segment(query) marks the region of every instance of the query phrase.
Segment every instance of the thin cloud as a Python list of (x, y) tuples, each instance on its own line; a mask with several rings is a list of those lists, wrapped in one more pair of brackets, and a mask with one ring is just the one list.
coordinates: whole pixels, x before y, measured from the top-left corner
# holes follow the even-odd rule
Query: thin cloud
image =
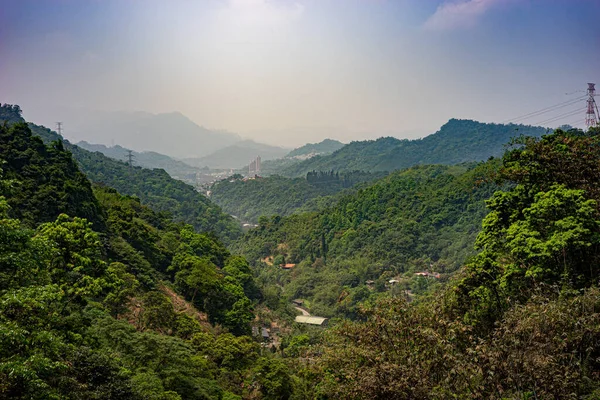
[(494, 5), (500, 2), (500, 0), (463, 0), (461, 1), (445, 2), (438, 7), (435, 13), (428, 18), (424, 25), (424, 29), (440, 31), (473, 27), (484, 14), (490, 10)]
[(292, 3), (278, 2), (267, 0), (230, 0), (228, 6), (227, 13), (239, 23), (246, 25), (285, 25), (301, 17), (304, 11), (304, 6), (297, 2)]

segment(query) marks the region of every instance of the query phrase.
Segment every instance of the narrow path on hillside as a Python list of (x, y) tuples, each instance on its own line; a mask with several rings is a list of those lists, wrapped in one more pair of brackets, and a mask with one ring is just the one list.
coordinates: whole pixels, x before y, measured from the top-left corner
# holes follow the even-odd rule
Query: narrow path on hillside
[(310, 316), (310, 313), (304, 309), (296, 306), (294, 306), (295, 309), (301, 312), (303, 316)]

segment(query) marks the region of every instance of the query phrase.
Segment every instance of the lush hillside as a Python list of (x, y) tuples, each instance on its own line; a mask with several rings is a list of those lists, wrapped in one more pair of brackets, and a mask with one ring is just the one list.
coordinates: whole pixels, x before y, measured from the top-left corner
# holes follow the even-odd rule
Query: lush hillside
[[(62, 141), (62, 145), (72, 153), (80, 168), (92, 182), (104, 184), (115, 188), (124, 194), (136, 196), (145, 204), (158, 211), (164, 211), (177, 220), (185, 222), (191, 225), (199, 231), (214, 232), (222, 239), (228, 241), (238, 237), (241, 233), (241, 228), (238, 223), (203, 195), (199, 193), (192, 187), (181, 181), (171, 178), (164, 170), (156, 169), (151, 170), (139, 167), (130, 168), (125, 162), (115, 160), (97, 152), (93, 153), (65, 141), (56, 133), (44, 127), (29, 123), (29, 128), (33, 134), (40, 137), (45, 142)], [(79, 183), (83, 188), (86, 183)], [(47, 195), (54, 196), (53, 192)], [(49, 191), (53, 190), (51, 185)]]
[(473, 121), (452, 119), (442, 127), (434, 134), (418, 140), (401, 140), (389, 137), (371, 141), (353, 142), (330, 155), (314, 157), (308, 160), (286, 167), (281, 173), (287, 176), (301, 176), (312, 170), (331, 171), (361, 170), (366, 171), (392, 171), (422, 164), (443, 164), (450, 165), (464, 162), (481, 161), (485, 160), (492, 156), (496, 157), (503, 154), (505, 145), (509, 142), (511, 138), (523, 135), (538, 137), (545, 133), (545, 128), (519, 125), (486, 124)]
[(271, 160), (283, 157), (287, 154), (289, 150), (279, 147), (258, 143), (250, 140), (246, 140), (218, 150), (211, 154), (201, 158), (189, 158), (182, 160), (189, 164), (200, 168), (205, 167), (220, 169), (233, 169), (242, 168), (248, 164), (258, 156), (263, 160)]
[[(302, 298), (309, 302), (311, 311), (326, 316), (338, 315), (352, 317), (356, 303), (385, 292), (385, 283), (394, 277), (402, 281), (405, 288), (422, 293), (428, 284), (414, 277), (413, 272), (428, 270), (447, 274), (457, 270), (472, 252), (472, 247), (482, 219), (486, 212), (484, 201), (498, 188), (490, 179), (495, 173), (498, 162), (491, 161), (480, 165), (442, 166), (423, 166), (397, 172), (356, 193), (342, 197), (336, 204), (319, 212), (259, 219), (259, 227), (247, 233), (238, 243), (237, 249), (254, 262), (259, 271), (259, 280), (271, 289), (266, 292), (289, 299)], [(281, 262), (297, 264), (292, 271), (282, 271), (276, 265)], [(366, 287), (366, 280), (376, 280), (378, 290), (372, 293)], [(272, 259), (277, 260), (273, 266), (259, 260)], [(339, 302), (340, 296), (349, 298), (344, 302)]]
[[(600, 129), (557, 131), (541, 138), (523, 137), (500, 159), (451, 166), (423, 165), (397, 171), (354, 192), (336, 196), (325, 210), (282, 217), (259, 218), (259, 226), (230, 247), (241, 250), (253, 263), (231, 253), (213, 234), (203, 233), (103, 184), (92, 185), (79, 169), (68, 149), (95, 157), (105, 157), (53, 139), (56, 133), (21, 121), (19, 108), (2, 106), (0, 114), (12, 123), (0, 126), (0, 399), (125, 399), (129, 400), (256, 399), (436, 399), (459, 398), (520, 399), (553, 398), (594, 399), (600, 396), (600, 179)], [(332, 317), (327, 328), (293, 323), (292, 299), (303, 300), (303, 312)], [(305, 183), (331, 185), (336, 174), (315, 172), (308, 175)], [(267, 326), (275, 338), (259, 338)], [(258, 329), (258, 337), (251, 337), (251, 324)], [(45, 145), (31, 129), (50, 142)]]
[[(0, 156), (6, 176), (0, 174), (0, 399), (182, 399), (289, 398), (297, 380), (281, 360), (264, 351), (250, 335), (249, 321), (254, 320), (253, 302), (261, 297), (247, 263), (240, 257), (232, 256), (213, 235), (195, 233), (191, 226), (177, 223), (141, 204), (137, 198), (121, 195), (114, 189), (98, 186), (91, 192), (91, 185), (77, 169), (68, 151), (59, 148), (60, 144), (44, 145), (24, 123), (0, 126), (3, 150)], [(38, 199), (44, 194), (62, 202), (37, 214), (29, 213), (30, 205), (21, 202), (23, 186), (29, 196)], [(54, 187), (30, 184), (33, 171), (40, 175), (45, 170), (53, 171), (44, 176)], [(74, 170), (82, 180), (80, 192), (70, 192)], [(104, 222), (97, 230), (80, 215)], [(19, 219), (22, 214), (28, 217), (27, 224)], [(97, 206), (91, 210), (87, 204), (91, 201)], [(65, 169), (62, 175), (55, 171)]]
[[(27, 124), (18, 121), (20, 114), (17, 109), (13, 109), (17, 116), (13, 115), (11, 128), (6, 127), (0, 130), (0, 156), (5, 164), (0, 164), (4, 171), (5, 179), (15, 181), (7, 204), (11, 207), (10, 215), (29, 225), (41, 222), (52, 222), (60, 212), (88, 219), (99, 230), (104, 224), (104, 219), (97, 201), (93, 195), (91, 186), (84, 174), (80, 172), (75, 161), (69, 152), (64, 149), (62, 143), (55, 143), (47, 147), (40, 138), (34, 137)], [(7, 109), (0, 106), (0, 110)]]
[(87, 113), (80, 110), (69, 114), (68, 123), (65, 128), (69, 138), (77, 138), (77, 141), (83, 140), (92, 143), (100, 143), (109, 144), (112, 140), (124, 147), (138, 151), (153, 151), (179, 158), (190, 157), (202, 157), (240, 141), (239, 136), (228, 132), (208, 129), (198, 125), (179, 112), (156, 114), (141, 112), (95, 112)]
[(331, 195), (352, 187), (358, 183), (374, 180), (384, 175), (380, 173), (368, 173), (355, 172), (346, 174), (316, 173), (308, 174), (308, 178), (287, 178), (276, 175), (269, 177), (245, 180), (239, 176), (220, 181), (212, 185), (210, 198), (228, 213), (236, 216), (245, 222), (257, 222), (260, 216), (289, 215), (301, 208), (305, 208), (310, 201), (319, 197)]
[(600, 304), (599, 278), (600, 218), (599, 155), (600, 129), (586, 135), (579, 131), (565, 133), (560, 131), (541, 140), (531, 138), (524, 141), (525, 149), (506, 153), (500, 176), (511, 184), (505, 190), (496, 192), (488, 203), (490, 210), (477, 241), (480, 252), (439, 296), (419, 304), (408, 304), (403, 298), (391, 299), (368, 308), (361, 314), (362, 322), (340, 324), (329, 332), (321, 347), (310, 355), (320, 358), (312, 373), (319, 377), (321, 396), (335, 398), (384, 398), (388, 399), (465, 398), (514, 399), (537, 398), (596, 398), (600, 392), (599, 380), (600, 331), (598, 323)]
[(317, 143), (309, 143), (305, 145), (295, 149), (286, 155), (287, 158), (308, 158), (315, 155), (325, 154), (329, 154), (334, 152), (342, 148), (345, 144), (335, 140), (330, 139), (326, 139), (321, 142)]
[[(293, 165), (298, 163), (308, 158), (320, 155), (330, 154), (344, 146), (344, 144), (335, 140), (327, 139), (319, 143), (312, 144), (310, 143), (303, 146), (292, 151), (282, 158), (278, 158), (270, 160), (263, 160), (261, 170), (261, 176), (281, 175), (282, 171), (286, 170)], [(236, 172), (243, 174), (247, 173), (247, 169), (238, 169)]]
[[(175, 179), (192, 182), (196, 182), (196, 173), (200, 172), (200, 169), (186, 164), (169, 156), (151, 151), (139, 152), (132, 151), (134, 165), (140, 166), (144, 168), (153, 169), (163, 169)], [(98, 144), (93, 144), (83, 141), (76, 144), (80, 148), (93, 152), (100, 152), (108, 157), (121, 161), (128, 161), (128, 149), (122, 147), (118, 145), (110, 147)]]

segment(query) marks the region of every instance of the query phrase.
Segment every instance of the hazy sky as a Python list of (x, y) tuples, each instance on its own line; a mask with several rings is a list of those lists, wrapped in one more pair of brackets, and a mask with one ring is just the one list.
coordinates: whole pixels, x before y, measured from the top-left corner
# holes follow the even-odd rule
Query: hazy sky
[[(20, 103), (28, 120), (53, 126), (53, 121), (62, 120), (68, 128), (69, 112), (79, 109), (104, 110), (141, 110), (155, 113), (179, 111), (200, 125), (228, 130), (269, 143), (292, 146), (330, 136), (345, 141), (391, 135), (416, 138), (435, 131), (451, 117), (500, 122), (582, 95), (587, 82), (600, 82), (600, 0), (231, 0), (0, 0), (0, 102)], [(584, 113), (558, 121), (582, 125)], [(579, 103), (560, 109), (557, 115), (584, 106)], [(550, 113), (524, 122), (541, 123)]]

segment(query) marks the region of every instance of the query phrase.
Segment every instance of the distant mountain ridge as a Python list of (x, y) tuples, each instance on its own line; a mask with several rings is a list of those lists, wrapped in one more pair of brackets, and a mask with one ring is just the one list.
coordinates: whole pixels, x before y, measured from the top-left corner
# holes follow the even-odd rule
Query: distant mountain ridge
[(435, 133), (418, 140), (399, 139), (386, 137), (375, 140), (353, 142), (336, 151), (332, 155), (319, 156), (285, 167), (280, 174), (292, 177), (305, 175), (309, 171), (349, 171), (353, 170), (372, 171), (391, 171), (426, 164), (439, 164), (450, 165), (465, 162), (480, 161), (501, 155), (511, 138), (522, 135), (539, 137), (546, 133), (546, 128), (512, 124), (506, 125), (480, 122), (468, 120), (451, 119)]
[(178, 158), (191, 157), (202, 157), (208, 155), (217, 150), (238, 142), (242, 139), (236, 134), (224, 131), (213, 130), (200, 126), (179, 112), (155, 114), (144, 112), (105, 112), (73, 115), (66, 125), (67, 136), (72, 137), (92, 143), (102, 143), (107, 144), (106, 140), (111, 140), (126, 148), (138, 151), (152, 151)]
[(259, 155), (263, 161), (277, 159), (286, 155), (290, 149), (263, 144), (249, 140), (244, 140), (224, 148), (218, 150), (207, 156), (199, 158), (184, 158), (182, 161), (193, 166), (201, 168), (206, 167), (218, 169), (235, 169), (243, 167)]
[[(200, 169), (189, 165), (181, 161), (175, 159), (167, 155), (151, 151), (139, 152), (132, 151), (134, 158), (134, 165), (152, 169), (155, 168), (163, 169), (173, 177), (184, 180), (188, 175), (195, 175)], [(100, 144), (93, 144), (85, 141), (82, 141), (75, 144), (86, 150), (93, 152), (99, 152), (108, 157), (121, 161), (126, 161), (127, 152), (130, 150), (118, 145), (110, 147)]]
[(293, 158), (306, 156), (307, 157), (314, 155), (327, 154), (332, 153), (340, 149), (346, 145), (339, 141), (331, 139), (325, 139), (318, 143), (309, 143), (305, 145), (295, 149), (286, 155), (286, 158)]

